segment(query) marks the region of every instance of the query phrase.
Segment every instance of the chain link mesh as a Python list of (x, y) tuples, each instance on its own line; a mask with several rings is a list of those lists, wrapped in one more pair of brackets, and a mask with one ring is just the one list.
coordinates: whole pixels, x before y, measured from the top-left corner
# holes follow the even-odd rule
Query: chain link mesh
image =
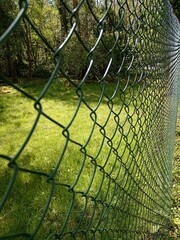
[[(14, 207), (13, 194), (21, 194), (21, 188), (26, 188), (27, 196), (22, 196), (26, 209), (21, 211), (28, 216), (24, 228), (20, 229), (16, 226), (12, 227), (10, 232), (5, 231), (0, 233), (0, 239), (139, 239), (163, 239), (164, 233), (168, 228), (171, 205), (172, 165), (173, 152), (179, 95), (180, 69), (180, 28), (177, 20), (168, 1), (135, 0), (131, 1), (124, 0), (92, 1), (86, 0), (74, 1), (75, 6), (69, 1), (59, 1), (61, 9), (66, 15), (67, 23), (60, 21), (64, 27), (61, 42), (58, 47), (54, 47), (42, 33), (28, 14), (29, 4), (27, 0), (21, 0), (19, 4), (20, 8), (17, 16), (0, 38), (1, 45), (7, 41), (11, 41), (11, 34), (24, 22), (31, 27), (37, 36), (50, 52), (54, 65), (51, 75), (42, 91), (36, 96), (12, 82), (1, 74), (1, 80), (19, 92), (33, 104), (36, 115), (26, 139), (21, 139), (22, 144), (13, 156), (7, 155), (2, 152), (0, 156), (2, 166), (6, 166), (7, 178), (7, 186), (3, 187), (4, 192), (1, 191), (0, 206), (2, 219), (6, 220), (6, 215), (10, 215)], [(57, 152), (57, 159), (51, 159), (51, 168), (47, 169), (36, 166), (36, 157), (30, 156), (33, 165), (22, 162), (21, 156), (28, 151), (28, 145), (33, 141), (38, 126), (42, 125), (41, 119), (46, 119), (51, 128), (55, 128), (60, 141), (46, 146)], [(47, 108), (46, 103), (49, 91), (57, 81), (68, 83), (69, 91), (75, 95), (74, 99), (69, 99), (66, 113), (61, 112), (60, 107), (56, 106), (60, 118), (55, 118)], [(78, 54), (76, 49), (77, 45), (85, 57), (82, 63), (83, 72), (78, 80), (74, 81), (71, 75), (66, 69), (74, 52)], [(27, 204), (28, 200), (29, 185), (23, 179), (30, 178), (35, 187), (42, 194), (38, 201), (37, 216), (32, 216)], [(63, 114), (67, 114), (73, 107), (73, 113), (68, 122), (63, 121)], [(89, 94), (90, 83), (92, 79), (96, 87), (96, 93)], [(69, 49), (69, 45), (75, 43), (74, 47), (68, 58), (62, 58)], [(103, 11), (97, 15), (97, 5), (103, 6)], [(88, 34), (81, 31), (83, 23), (88, 29)], [(118, 19), (113, 19), (112, 10), (118, 14)], [(90, 17), (94, 27), (88, 27), (88, 21)], [(80, 121), (83, 113), (88, 121)], [(58, 211), (58, 206), (63, 206), (64, 211)], [(42, 158), (41, 162), (46, 166), (46, 159)], [(18, 110), (23, 113), (23, 103)], [(83, 15), (86, 9), (87, 23)], [(41, 151), (34, 146), (34, 152)], [(111, 37), (111, 43), (107, 39), (107, 35)], [(41, 138), (46, 138), (46, 130)], [(62, 171), (66, 165), (67, 172)], [(42, 186), (47, 190), (41, 192)], [(22, 176), (22, 184), (18, 179)], [(72, 100), (77, 104), (72, 106)], [(12, 209), (6, 208), (12, 204)], [(102, 55), (98, 55), (101, 48)], [(79, 139), (80, 133), (84, 137)], [(97, 37), (91, 39), (92, 35)]]

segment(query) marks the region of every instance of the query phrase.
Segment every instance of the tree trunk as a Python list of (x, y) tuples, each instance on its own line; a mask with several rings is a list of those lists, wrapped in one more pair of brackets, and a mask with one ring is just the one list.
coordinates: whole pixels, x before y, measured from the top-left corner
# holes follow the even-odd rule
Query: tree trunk
[(8, 70), (8, 74), (11, 78), (12, 76), (12, 81), (15, 82), (17, 82), (17, 74), (16, 69), (13, 58), (12, 57), (11, 49), (10, 48), (9, 41), (7, 41), (6, 48), (6, 57)]
[[(82, 36), (81, 25), (79, 14), (78, 10), (76, 13), (76, 16), (78, 25), (76, 29), (76, 31), (80, 34), (78, 35)], [(73, 9), (75, 9), (78, 5), (78, 0), (72, 0)]]
[(61, 35), (62, 41), (64, 40), (68, 32), (68, 22), (67, 15), (67, 11), (61, 1), (62, 0), (58, 0), (57, 3), (57, 8), (60, 16), (61, 24)]
[(31, 48), (32, 50), (31, 43), (31, 39), (29, 25), (28, 27), (25, 21), (24, 22), (25, 32), (24, 36), (26, 48), (26, 52), (28, 65), (28, 80), (31, 80), (32, 76), (32, 59)]
[(78, 4), (78, 0), (73, 0), (73, 8), (75, 9), (76, 8)]

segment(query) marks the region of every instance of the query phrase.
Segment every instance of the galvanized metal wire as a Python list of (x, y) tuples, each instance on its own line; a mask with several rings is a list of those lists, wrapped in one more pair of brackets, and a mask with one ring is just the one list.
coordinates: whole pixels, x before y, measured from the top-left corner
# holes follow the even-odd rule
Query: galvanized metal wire
[[(170, 213), (172, 202), (171, 196), (172, 180), (172, 163), (180, 84), (180, 25), (167, 0), (150, 1), (140, 0), (118, 0), (96, 1), (104, 6), (100, 19), (93, 5), (94, 1), (84, 0), (77, 1), (77, 6), (73, 8), (69, 1), (60, 1), (62, 9), (66, 12), (69, 26), (58, 47), (52, 46), (47, 37), (42, 34), (28, 14), (28, 8), (29, 4), (27, 0), (19, 0), (20, 7), (17, 16), (9, 27), (0, 37), (0, 45), (11, 39), (11, 35), (20, 25), (24, 21), (29, 25), (50, 51), (54, 62), (54, 68), (51, 75), (41, 93), (36, 97), (1, 74), (0, 77), (3, 82), (11, 86), (33, 102), (36, 113), (36, 117), (26, 138), (22, 140), (22, 145), (13, 156), (0, 153), (0, 161), (6, 164), (7, 168), (10, 173), (7, 185), (0, 199), (0, 210), (2, 215), (14, 189), (19, 175), (24, 174), (33, 178), (35, 184), (47, 186), (47, 193), (43, 198), (43, 202), (39, 207), (38, 215), (31, 227), (7, 233), (5, 231), (0, 233), (0, 239), (135, 239), (163, 239), (164, 234), (168, 231)], [(46, 171), (30, 166), (23, 166), (19, 159), (26, 150), (42, 117), (46, 119), (59, 130), (59, 134), (63, 144), (63, 148), (58, 150), (55, 142), (53, 148), (60, 152), (59, 157), (52, 159), (53, 168)], [(65, 125), (61, 118), (56, 119), (47, 112), (44, 106), (49, 89), (60, 78), (69, 82), (71, 89), (76, 96), (77, 103), (73, 115)], [(75, 82), (66, 70), (66, 65), (70, 59), (63, 59), (63, 54), (75, 38), (86, 54), (86, 58), (83, 64), (84, 74)], [(94, 42), (83, 36), (80, 27), (82, 12), (85, 7), (94, 24), (94, 28), (89, 31), (97, 37)], [(92, 105), (87, 93), (88, 83), (92, 78), (96, 82), (99, 93)], [(61, 216), (60, 212), (44, 227), (53, 204), (62, 205), (68, 210)], [(81, 129), (76, 128), (76, 122), (83, 108), (91, 124), (90, 128), (84, 121)], [(62, 165), (68, 164), (69, 154), (74, 160), (71, 173), (62, 172)], [(111, 27), (112, 42), (111, 46), (106, 40), (107, 27)], [(79, 183), (83, 181), (85, 174), (89, 176), (89, 181), (84, 183), (84, 188), (79, 188)], [(102, 104), (106, 104), (108, 115), (102, 114), (101, 109)], [(85, 137), (83, 142), (76, 137), (80, 130)], [(113, 8), (118, 14), (118, 19), (114, 20), (111, 12)], [(103, 48), (104, 55), (98, 56), (98, 48)], [(62, 202), (61, 193), (66, 195), (68, 201)], [(73, 175), (73, 181), (60, 177)], [(107, 91), (112, 81), (114, 88), (112, 92)], [(76, 148), (78, 153), (71, 153), (72, 144)], [(102, 141), (96, 143), (96, 133), (99, 137)], [(97, 147), (92, 151), (92, 143)], [(78, 161), (78, 168), (74, 169), (76, 165)], [(51, 225), (56, 224), (56, 229)], [(115, 60), (115, 54), (119, 60)], [(109, 130), (110, 124), (113, 129)], [(26, 226), (31, 223), (27, 221)], [(18, 110), (23, 111), (23, 107)], [(77, 219), (73, 223), (72, 219)], [(48, 231), (44, 232), (45, 227)]]

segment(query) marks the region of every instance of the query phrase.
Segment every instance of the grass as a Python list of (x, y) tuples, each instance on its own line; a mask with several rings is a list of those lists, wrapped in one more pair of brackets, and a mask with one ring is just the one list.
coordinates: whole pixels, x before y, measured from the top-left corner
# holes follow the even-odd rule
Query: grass
[[(179, 116), (177, 122), (176, 135), (176, 139), (174, 155), (173, 170), (173, 204), (171, 220), (172, 223), (171, 236), (178, 239), (180, 238), (180, 118)], [(180, 112), (180, 106), (179, 108), (179, 114)]]
[[(107, 106), (107, 99), (104, 95), (101, 100), (101, 88), (94, 83), (83, 85), (83, 96), (81, 91), (76, 92), (74, 88), (61, 81), (56, 81), (50, 88), (41, 102), (43, 112), (56, 121), (59, 125), (42, 115), (27, 145), (22, 151), (16, 161), (18, 167), (26, 169), (26, 171), (16, 170), (15, 166), (9, 168), (5, 159), (1, 156), (0, 182), (1, 180), (0, 197), (1, 201), (8, 188), (10, 179), (17, 173), (14, 185), (8, 196), (0, 216), (0, 236), (8, 236), (15, 233), (27, 233), (32, 234), (37, 232), (36, 239), (52, 239), (53, 234), (71, 231), (75, 234), (78, 226), (77, 240), (82, 238), (84, 229), (91, 229), (87, 236), (89, 240), (93, 235), (98, 239), (114, 239), (123, 237), (123, 230), (129, 229), (133, 232), (126, 233), (126, 239), (132, 239), (135, 233), (133, 231), (139, 229), (141, 236), (148, 239), (148, 232), (156, 232), (159, 228), (158, 224), (148, 223), (143, 217), (156, 221), (160, 220), (153, 212), (149, 211), (133, 200), (132, 196), (149, 208), (154, 209), (154, 202), (144, 195), (143, 191), (154, 198), (156, 202), (162, 203), (151, 188), (143, 180), (142, 175), (146, 175), (146, 180), (154, 184), (153, 175), (149, 175), (147, 169), (151, 169), (151, 163), (147, 162), (147, 167), (143, 164), (142, 157), (138, 155), (138, 143), (143, 147), (142, 130), (141, 126), (144, 119), (139, 111), (139, 103), (135, 101), (128, 105), (131, 94), (137, 95), (137, 89), (128, 89), (127, 93), (119, 92), (114, 96), (113, 103), (109, 101)], [(1, 114), (0, 147), (0, 153), (13, 158), (17, 153), (28, 136), (39, 113), (34, 108), (34, 101), (9, 86), (1, 86), (0, 91), (1, 98), (0, 105)], [(45, 84), (44, 80), (20, 85), (21, 88), (35, 98), (39, 96)], [(109, 84), (105, 91), (108, 98), (112, 97), (116, 88), (116, 84)], [(156, 203), (156, 212), (163, 210)], [(70, 232), (62, 239), (71, 239)], [(99, 226), (102, 232), (93, 233)], [(46, 204), (49, 196), (51, 198), (50, 205)], [(121, 125), (122, 129), (117, 129), (117, 123)], [(56, 183), (53, 191), (52, 179)], [(41, 219), (43, 219), (42, 226), (38, 228)], [(80, 102), (81, 97), (87, 104)], [(132, 152), (137, 152), (137, 156), (133, 156)], [(52, 177), (47, 182), (47, 175)], [(121, 228), (119, 233), (114, 230)], [(121, 225), (119, 228), (119, 219), (121, 219)], [(127, 118), (127, 114), (134, 117)], [(137, 119), (142, 118), (139, 124)], [(117, 116), (121, 110), (120, 118)], [(29, 171), (37, 173), (32, 175)], [(132, 128), (133, 123), (137, 128)], [(114, 110), (110, 115), (110, 109)], [(46, 215), (42, 217), (46, 209)], [(128, 107), (121, 103), (126, 103)], [(121, 187), (117, 187), (117, 182)], [(174, 215), (173, 219), (178, 218)], [(117, 150), (119, 158), (117, 158)]]

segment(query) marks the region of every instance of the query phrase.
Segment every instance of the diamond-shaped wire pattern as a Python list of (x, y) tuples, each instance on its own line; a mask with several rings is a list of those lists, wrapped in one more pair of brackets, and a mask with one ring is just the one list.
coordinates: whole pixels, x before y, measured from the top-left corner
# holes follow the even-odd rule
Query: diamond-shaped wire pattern
[[(11, 34), (23, 23), (31, 27), (36, 35), (51, 53), (54, 63), (54, 67), (50, 77), (41, 92), (36, 96), (15, 84), (1, 74), (1, 80), (12, 87), (30, 101), (34, 107), (35, 118), (27, 135), (26, 139), (21, 139), (22, 145), (12, 156), (0, 152), (1, 163), (5, 164), (9, 172), (6, 186), (0, 196), (0, 208), (2, 216), (6, 222), (6, 215), (11, 215), (15, 204), (12, 198), (13, 194), (21, 194), (21, 187), (27, 187), (27, 196), (22, 196), (24, 203), (28, 202), (28, 183), (24, 182), (17, 187), (18, 178), (31, 179), (40, 193), (42, 185), (48, 190), (43, 193), (41, 200), (37, 197), (38, 207), (36, 216), (31, 216), (30, 207), (26, 209), (28, 217), (24, 228), (20, 229), (16, 226), (9, 231), (0, 232), (0, 239), (129, 239), (161, 239), (168, 226), (171, 204), (171, 185), (172, 163), (180, 79), (180, 26), (167, 0), (122, 0), (92, 1), (88, 0), (70, 1), (59, 0), (59, 9), (65, 12), (67, 21), (64, 25), (63, 36), (58, 47), (53, 46), (41, 32), (28, 14), (28, 0), (20, 0), (20, 9), (17, 16), (0, 38), (1, 45), (11, 40)], [(42, 118), (49, 123), (50, 128), (55, 129), (60, 142), (47, 143), (47, 153), (49, 147), (57, 153), (57, 159), (51, 159), (51, 168), (46, 168), (46, 159), (42, 158), (44, 169), (36, 165), (36, 155), (30, 156), (32, 164), (25, 163), (20, 159), (35, 139), (38, 127), (43, 125)], [(74, 94), (74, 99), (69, 99), (66, 113), (61, 112), (60, 106), (56, 106), (59, 115), (53, 116), (46, 105), (49, 91), (60, 78), (61, 84), (65, 82)], [(83, 70), (78, 80), (74, 80), (67, 67), (72, 60), (73, 50), (78, 59), (81, 53), (75, 49), (77, 45), (85, 56), (81, 66)], [(89, 95), (92, 78), (96, 88), (96, 92)], [(58, 211), (58, 205), (64, 205), (64, 212)], [(64, 113), (69, 117), (69, 123), (63, 120)], [(83, 113), (86, 117), (87, 122), (80, 121)], [(116, 11), (118, 18), (113, 17), (112, 11)], [(97, 11), (97, 5), (101, 6), (101, 13)], [(62, 57), (69, 52), (70, 48), (69, 58)], [(12, 201), (12, 209), (5, 209), (9, 206)], [(38, 136), (46, 139), (46, 130), (43, 136)], [(74, 69), (79, 68), (74, 61)], [(23, 112), (23, 104), (18, 110)], [(73, 107), (73, 116), (69, 111)], [(34, 152), (39, 151), (34, 145)], [(86, 27), (88, 32), (82, 32)], [(62, 171), (67, 166), (67, 172)], [(94, 24), (88, 25), (89, 20)], [(71, 5), (73, 1), (77, 6)], [(86, 22), (83, 14), (86, 14)], [(33, 196), (35, 202), (37, 196)], [(79, 138), (80, 133), (83, 137)]]

